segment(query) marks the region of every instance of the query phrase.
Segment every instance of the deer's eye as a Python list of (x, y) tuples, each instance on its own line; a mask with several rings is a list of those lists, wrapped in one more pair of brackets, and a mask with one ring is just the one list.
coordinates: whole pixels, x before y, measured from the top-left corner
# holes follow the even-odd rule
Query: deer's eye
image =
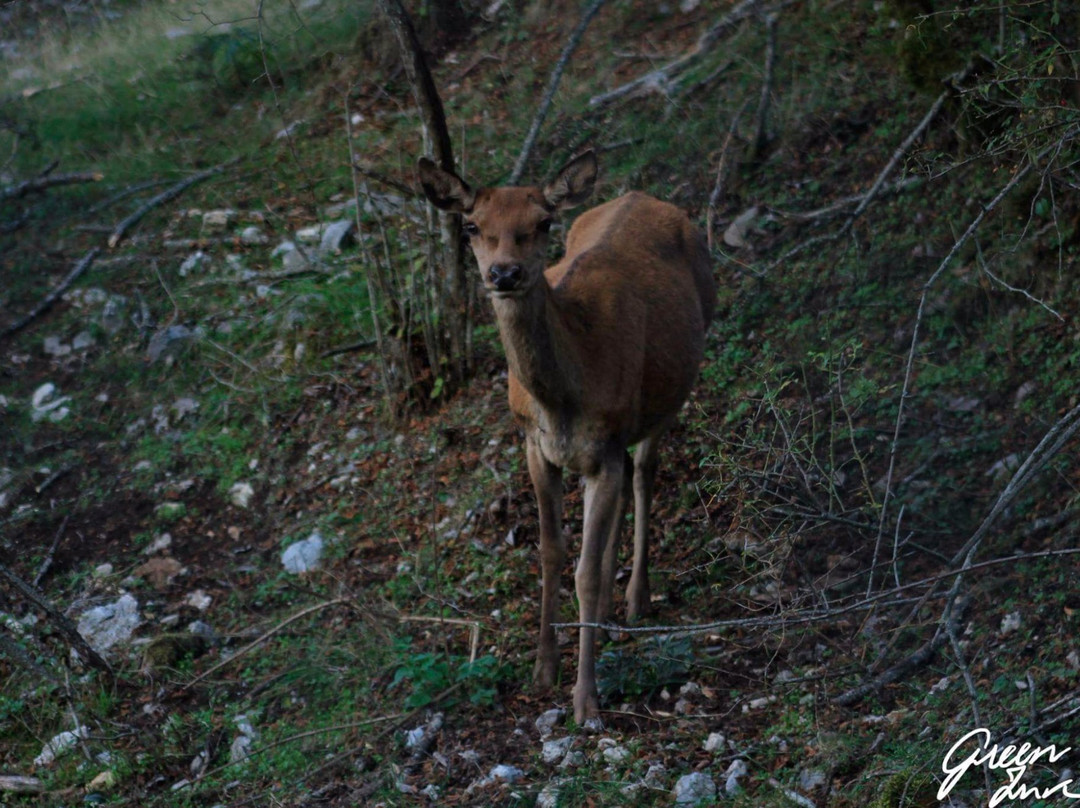
[(548, 233), (552, 226), (552, 219), (544, 219), (538, 224), (537, 229), (539, 233), (544, 234)]
[(465, 222), (463, 229), (466, 235), (471, 238), (479, 234), (480, 231), (478, 226), (472, 222)]

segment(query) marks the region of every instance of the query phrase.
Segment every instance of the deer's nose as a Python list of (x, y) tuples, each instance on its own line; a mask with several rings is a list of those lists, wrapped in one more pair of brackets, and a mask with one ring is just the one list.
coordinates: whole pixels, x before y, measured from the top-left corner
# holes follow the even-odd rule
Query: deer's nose
[(493, 264), (489, 270), (489, 279), (493, 288), (497, 291), (511, 291), (519, 285), (523, 277), (523, 267), (519, 264)]

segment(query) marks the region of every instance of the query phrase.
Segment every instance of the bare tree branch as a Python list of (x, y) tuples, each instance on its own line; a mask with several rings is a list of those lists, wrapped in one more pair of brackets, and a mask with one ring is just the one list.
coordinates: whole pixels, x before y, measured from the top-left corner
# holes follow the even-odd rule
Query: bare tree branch
[(607, 0), (593, 0), (592, 4), (587, 8), (577, 26), (571, 34), (553, 71), (545, 94), (535, 115), (507, 184), (517, 185), (522, 176), (540, 130), (551, 104), (566, 66), (592, 20)]
[(172, 186), (161, 193), (156, 195), (143, 204), (135, 211), (116, 225), (108, 239), (108, 247), (113, 250), (125, 236), (128, 230), (142, 219), (147, 213), (177, 197), (189, 188), (214, 176), (240, 161), (239, 156), (235, 158), (193, 175)]
[(90, 250), (79, 260), (71, 271), (58, 286), (43, 299), (32, 311), (0, 333), (0, 339), (8, 337), (23, 329), (51, 307), (64, 293), (91, 265), (100, 252), (100, 248), (95, 247)]
[(40, 193), (51, 187), (83, 183), (100, 182), (105, 176), (99, 172), (77, 172), (64, 174), (44, 174), (11, 186), (0, 188), (0, 202), (21, 198), (33, 193)]

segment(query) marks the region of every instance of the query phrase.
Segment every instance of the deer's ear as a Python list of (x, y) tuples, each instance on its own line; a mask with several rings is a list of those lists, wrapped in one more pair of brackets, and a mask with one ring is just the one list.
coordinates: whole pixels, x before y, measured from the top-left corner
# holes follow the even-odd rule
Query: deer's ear
[(560, 171), (556, 178), (543, 189), (545, 200), (552, 210), (566, 209), (582, 203), (592, 194), (598, 172), (598, 162), (594, 150), (589, 150), (569, 161)]
[(444, 210), (466, 214), (472, 210), (476, 197), (475, 191), (455, 173), (441, 169), (430, 159), (421, 157), (418, 164), (418, 174), (424, 193), (433, 205)]

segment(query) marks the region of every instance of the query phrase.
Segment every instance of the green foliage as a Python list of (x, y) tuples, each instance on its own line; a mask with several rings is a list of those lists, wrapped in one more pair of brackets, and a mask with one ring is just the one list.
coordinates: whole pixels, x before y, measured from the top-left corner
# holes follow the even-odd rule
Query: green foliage
[(630, 698), (650, 696), (664, 687), (681, 684), (687, 681), (694, 657), (690, 638), (673, 636), (656, 636), (630, 646), (605, 649), (598, 657), (596, 668), (598, 688), (603, 697), (610, 699), (620, 695)]
[[(475, 705), (487, 705), (493, 703), (497, 695), (498, 682), (507, 675), (506, 666), (489, 653), (470, 662), (464, 657), (432, 652), (410, 653), (410, 640), (404, 639), (398, 642), (398, 652), (404, 657), (395, 671), (390, 688), (409, 686), (409, 693), (405, 700), (406, 707), (413, 709), (428, 705), (454, 685), (463, 685), (460, 692), (466, 695), (469, 702)], [(446, 704), (455, 704), (460, 700), (456, 695), (441, 701)]]

